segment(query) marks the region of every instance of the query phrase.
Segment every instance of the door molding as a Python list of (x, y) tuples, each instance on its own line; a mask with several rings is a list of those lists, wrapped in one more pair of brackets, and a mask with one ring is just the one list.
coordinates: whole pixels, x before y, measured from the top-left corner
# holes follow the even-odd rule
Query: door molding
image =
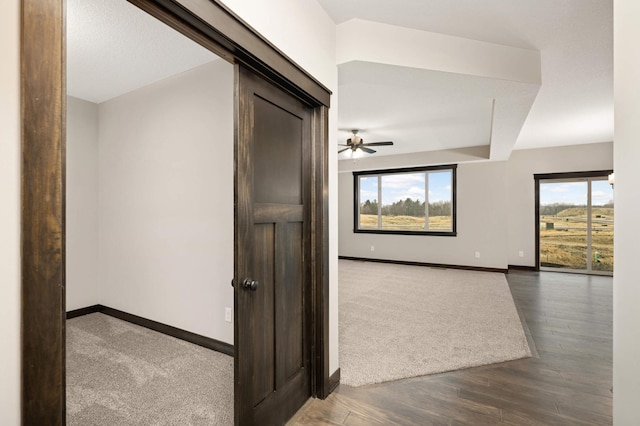
[(242, 63), (273, 83), (283, 88), (311, 106), (320, 104), (329, 107), (331, 92), (308, 73), (230, 10), (216, 0), (127, 0), (186, 36), (208, 48), (229, 61)]
[[(22, 425), (64, 425), (66, 416), (65, 377), (65, 239), (66, 86), (65, 0), (21, 0), (21, 19), (22, 209), (21, 234), (22, 290), (22, 336), (21, 361)], [(232, 63), (241, 63), (313, 108), (313, 155), (312, 170), (314, 186), (312, 197), (312, 254), (314, 309), (313, 393), (322, 399), (329, 394), (328, 301), (328, 113), (331, 92), (224, 6), (216, 0), (128, 0), (133, 4)]]
[(66, 91), (65, 86), (64, 3), (59, 0), (22, 0), (21, 51), (21, 113), (22, 163), (21, 183), (22, 205), (21, 229), (22, 331), (21, 371), (22, 403), (22, 425), (46, 424), (57, 425), (65, 423), (65, 267), (65, 153)]

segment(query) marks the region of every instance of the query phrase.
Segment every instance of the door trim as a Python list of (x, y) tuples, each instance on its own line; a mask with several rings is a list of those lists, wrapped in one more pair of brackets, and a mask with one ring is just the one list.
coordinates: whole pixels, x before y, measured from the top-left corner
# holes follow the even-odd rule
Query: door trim
[(22, 389), (22, 423), (26, 425), (46, 424), (59, 425), (65, 423), (65, 344), (65, 140), (66, 104), (64, 28), (64, 3), (59, 0), (23, 0), (21, 14), (21, 108), (22, 170), (21, 177), (22, 215), (21, 219), (22, 319), (21, 385)]
[(310, 105), (321, 104), (329, 107), (331, 91), (324, 86), (230, 10), (217, 0), (127, 0), (176, 30), (213, 51), (229, 61), (242, 63), (273, 83), (281, 87)]
[[(66, 416), (65, 373), (65, 163), (66, 84), (65, 0), (21, 0), (21, 18), (22, 208), (21, 234), (22, 296), (21, 314), (22, 318), (21, 369), (22, 421), (24, 425), (64, 425)], [(328, 334), (328, 229), (327, 225), (328, 157), (328, 110), (331, 92), (224, 6), (216, 0), (128, 0), (148, 13), (233, 63), (241, 63), (306, 103), (313, 108), (313, 153), (312, 172), (315, 177), (311, 212), (313, 248), (312, 252), (314, 308), (313, 391), (317, 397), (326, 397), (330, 388)]]
[[(550, 173), (534, 174), (535, 190), (535, 208), (534, 206), (535, 224), (535, 271), (540, 271), (540, 208), (540, 180), (567, 179), (571, 179), (590, 178), (603, 176), (607, 176), (613, 172), (613, 170), (600, 170), (598, 171), (568, 172), (562, 173)], [(559, 271), (554, 272), (570, 272), (568, 271)]]

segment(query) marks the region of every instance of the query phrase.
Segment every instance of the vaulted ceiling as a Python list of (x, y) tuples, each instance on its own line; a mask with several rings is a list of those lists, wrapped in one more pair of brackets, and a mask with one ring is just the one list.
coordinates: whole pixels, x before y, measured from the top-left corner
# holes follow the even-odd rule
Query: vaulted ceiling
[[(356, 51), (339, 58), (339, 125), (341, 129), (362, 128), (361, 136), (368, 141), (394, 139), (396, 147), (381, 147), (377, 156), (491, 144), (490, 138), (502, 134), (515, 138), (510, 149), (521, 149), (613, 141), (613, 6), (611, 0), (454, 0), (318, 0), (338, 26), (338, 51), (344, 46), (359, 48), (366, 59), (359, 64)], [(479, 49), (502, 48), (522, 49), (539, 55), (539, 82), (527, 81), (511, 76), (492, 76), (483, 79), (476, 70), (464, 70), (461, 64), (474, 60), (473, 42), (479, 42)], [(516, 107), (527, 111), (521, 120), (514, 114), (491, 118), (488, 107), (491, 99), (496, 99), (496, 108), (501, 104), (500, 96), (491, 90), (489, 79), (497, 79), (508, 85), (521, 85), (512, 93), (502, 92), (503, 101), (523, 101)], [(418, 63), (409, 55), (429, 57), (446, 55), (449, 62), (457, 64), (447, 69), (437, 69), (438, 63)], [(525, 99), (522, 83), (537, 84), (539, 89), (532, 99)], [(509, 154), (491, 147), (490, 158), (501, 159)], [(369, 46), (353, 39), (361, 36), (376, 44)], [(398, 58), (408, 42), (411, 48), (406, 58)], [(515, 60), (505, 57), (501, 67), (511, 67)], [(442, 45), (452, 46), (459, 41), (462, 48), (444, 50)], [(421, 73), (421, 78), (408, 79), (407, 75)], [(342, 144), (349, 133), (344, 131), (340, 135)], [(391, 56), (399, 66), (388, 66)], [(360, 28), (359, 34), (349, 30), (353, 27)], [(402, 34), (412, 30), (412, 38)], [(385, 40), (397, 33), (396, 40)], [(369, 49), (381, 53), (373, 56)]]

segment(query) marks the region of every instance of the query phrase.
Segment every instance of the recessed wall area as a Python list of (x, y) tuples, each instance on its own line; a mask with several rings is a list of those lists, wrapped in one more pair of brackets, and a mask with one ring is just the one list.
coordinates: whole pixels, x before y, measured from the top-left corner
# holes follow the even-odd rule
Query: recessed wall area
[[(339, 244), (341, 256), (363, 257), (390, 260), (500, 268), (506, 268), (506, 254), (504, 248), (507, 238), (507, 231), (500, 214), (495, 214), (493, 210), (502, 211), (506, 208), (506, 162), (488, 162), (484, 163), (462, 163), (457, 166), (457, 236), (355, 234), (353, 230), (353, 177), (351, 173), (340, 173), (339, 207), (340, 211), (340, 228)], [(480, 258), (475, 258), (475, 251), (480, 251)], [(373, 245), (374, 251), (370, 252)]]
[[(457, 186), (457, 236), (387, 235), (353, 233), (353, 173), (345, 171), (339, 174), (339, 255), (343, 256), (442, 264), (486, 268), (507, 269), (509, 265), (535, 267), (535, 214), (534, 173), (555, 173), (613, 169), (613, 142), (605, 143), (513, 151), (508, 161), (480, 161), (462, 162), (458, 163)], [(397, 167), (418, 165), (405, 163), (391, 165)], [(348, 168), (356, 170), (357, 162)], [(348, 164), (354, 160), (342, 160)], [(434, 152), (431, 157), (437, 157), (438, 153)]]
[(67, 310), (100, 304), (228, 343), (233, 343), (233, 324), (225, 321), (225, 307), (234, 307), (231, 283), (233, 270), (233, 65), (221, 60), (211, 62), (98, 104), (69, 97), (68, 120), (67, 233)]

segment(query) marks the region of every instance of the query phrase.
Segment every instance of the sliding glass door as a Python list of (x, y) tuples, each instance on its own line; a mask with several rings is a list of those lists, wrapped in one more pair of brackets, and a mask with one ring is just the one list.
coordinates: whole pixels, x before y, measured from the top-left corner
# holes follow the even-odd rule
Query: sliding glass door
[(591, 180), (591, 246), (592, 270), (613, 273), (614, 257), (613, 249), (614, 227), (614, 212), (613, 189), (609, 183), (605, 180)]
[(539, 195), (538, 215), (539, 223), (539, 265), (541, 269), (558, 270), (573, 272), (613, 274), (613, 235), (614, 215), (613, 190), (607, 181), (607, 176), (566, 179), (540, 179), (538, 191)]

